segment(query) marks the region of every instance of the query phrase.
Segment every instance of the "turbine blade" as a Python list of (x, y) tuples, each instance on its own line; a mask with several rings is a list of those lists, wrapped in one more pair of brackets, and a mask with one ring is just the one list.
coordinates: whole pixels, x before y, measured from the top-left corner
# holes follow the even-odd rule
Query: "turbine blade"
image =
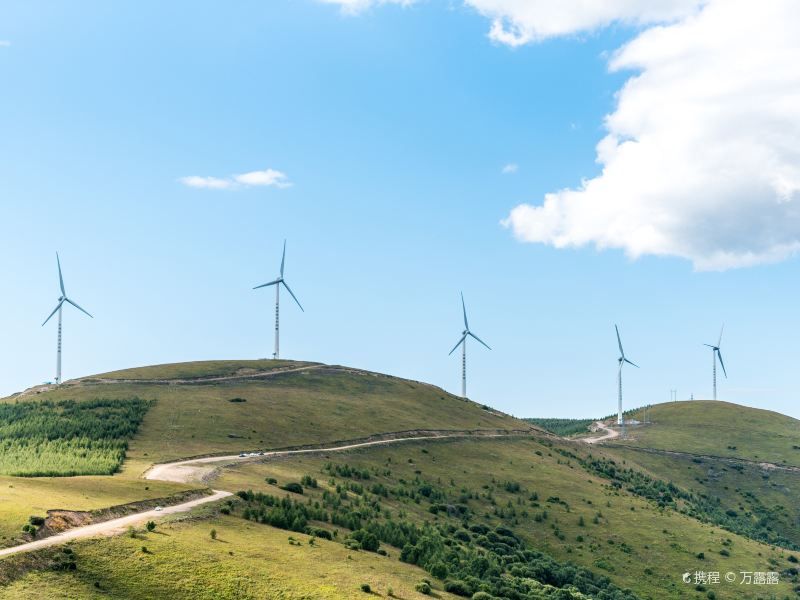
[(50, 319), (59, 309), (63, 304), (63, 300), (61, 300), (55, 308), (45, 320), (42, 324), (43, 327)]
[(715, 351), (718, 357), (724, 374), (727, 379), (727, 375), (723, 360), (722, 359), (721, 353), (718, 347)]
[(715, 346), (708, 344), (702, 344), (713, 349), (715, 348)]
[(615, 327), (616, 335), (621, 356), (624, 357), (624, 353), (618, 328), (618, 327), (615, 323)]
[(468, 334), (464, 334), (459, 341), (447, 355), (451, 355), (465, 340)]
[(724, 329), (724, 323), (721, 328), (721, 329), (717, 346), (719, 348), (721, 345), (721, 341)]
[(637, 368), (640, 368), (639, 365), (636, 364), (626, 358), (622, 359), (629, 364)]
[(304, 310), (302, 306), (286, 282), (282, 279), (281, 278), (281, 282), (293, 298), (303, 312), (304, 312)]
[(57, 261), (59, 277), (60, 289), (63, 297), (65, 297), (66, 296), (62, 273), (60, 265), (60, 259), (58, 253), (57, 254)]
[(283, 278), (284, 272), (285, 256), (286, 248), (286, 240), (284, 240), (283, 251), (281, 265), (280, 270), (280, 274), (281, 278)]
[(77, 304), (68, 298), (65, 298), (66, 303), (67, 302), (91, 318), (93, 318), (93, 316)]
[(465, 305), (463, 294), (461, 291), (462, 306), (464, 321), (466, 331), (467, 330), (469, 330)]
[(270, 286), (273, 285), (281, 283), (281, 279), (276, 279), (276, 280), (260, 285), (254, 287), (253, 289), (257, 289)]
[(484, 342), (474, 334), (471, 332), (469, 332), (466, 334), (472, 337), (483, 345), (488, 349), (491, 350), (491, 348)]

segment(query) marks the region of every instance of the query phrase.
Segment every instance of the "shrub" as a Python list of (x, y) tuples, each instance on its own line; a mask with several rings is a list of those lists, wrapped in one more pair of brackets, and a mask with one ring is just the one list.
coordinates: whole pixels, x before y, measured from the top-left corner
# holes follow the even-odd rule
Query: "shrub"
[(39, 527), (43, 526), (45, 523), (45, 518), (40, 516), (30, 516), (29, 519), (29, 523), (34, 526)]
[(705, 557), (704, 552), (699, 552), (696, 556), (696, 558), (701, 560), (705, 559)]
[(212, 528), (210, 531), (210, 537), (212, 540), (216, 540), (217, 538), (217, 530)]
[(791, 554), (788, 558), (788, 561), (794, 563), (798, 563), (798, 560), (796, 556), (792, 555)]
[(277, 485), (277, 479), (273, 477), (269, 477), (265, 479), (266, 483), (270, 485)]
[(722, 556), (729, 557), (730, 555), (730, 551), (725, 548), (724, 548), (720, 550), (719, 554)]
[(311, 534), (319, 538), (328, 540), (332, 540), (332, 536), (331, 532), (326, 529), (322, 528), (312, 528), (310, 531)]
[(308, 488), (317, 488), (318, 484), (317, 480), (309, 475), (304, 475), (301, 480), (302, 485)]
[(296, 482), (291, 482), (281, 487), (281, 489), (293, 493), (299, 494), (303, 494), (303, 488), (301, 484)]
[(466, 582), (459, 580), (447, 580), (444, 585), (444, 589), (448, 592), (459, 596), (468, 597), (472, 596), (473, 592), (471, 588)]
[(361, 591), (367, 593), (371, 593), (371, 586), (367, 583), (362, 583), (360, 587)]
[(431, 587), (429, 583), (425, 581), (419, 581), (415, 586), (415, 590), (420, 593), (426, 595), (431, 595)]
[(146, 528), (148, 532), (150, 532), (154, 531), (156, 527), (156, 523), (155, 522), (151, 520), (146, 523)]
[(358, 542), (360, 548), (366, 551), (375, 552), (380, 548), (380, 542), (377, 536), (372, 532), (362, 529), (360, 529), (353, 532), (350, 537)]
[(240, 397), (236, 397), (228, 400), (229, 402), (234, 403), (243, 403), (247, 401), (246, 399)]
[(430, 568), (430, 572), (432, 576), (438, 579), (442, 580), (446, 578), (448, 574), (448, 570), (446, 565), (442, 562), (437, 562)]
[(479, 591), (472, 595), (472, 599), (470, 600), (493, 600), (494, 597), (489, 594), (483, 591)]

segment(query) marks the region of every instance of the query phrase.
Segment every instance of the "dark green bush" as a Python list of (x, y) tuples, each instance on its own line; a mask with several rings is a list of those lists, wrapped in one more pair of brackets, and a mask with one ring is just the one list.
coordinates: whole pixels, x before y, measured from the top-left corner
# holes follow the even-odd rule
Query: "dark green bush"
[(296, 482), (289, 482), (280, 488), (284, 490), (293, 493), (299, 494), (303, 494), (304, 490), (301, 484)]

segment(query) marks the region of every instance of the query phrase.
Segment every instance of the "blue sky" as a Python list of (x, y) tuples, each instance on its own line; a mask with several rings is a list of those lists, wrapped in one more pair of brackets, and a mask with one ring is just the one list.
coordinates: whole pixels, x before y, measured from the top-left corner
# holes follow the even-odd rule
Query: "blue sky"
[[(567, 248), (522, 243), (502, 222), (518, 204), (540, 205), (546, 193), (576, 187), (599, 173), (595, 147), (605, 134), (604, 122), (630, 72), (608, 72), (609, 55), (641, 30), (624, 24), (511, 48), (487, 38), (487, 19), (470, 8), (441, 2), (376, 7), (354, 16), (317, 2), (273, 0), (224, 6), (210, 2), (73, 3), (13, 2), (0, 6), (0, 137), (0, 206), (2, 210), (0, 394), (11, 393), (55, 376), (55, 322), (39, 327), (58, 299), (55, 251), (60, 251), (68, 294), (96, 317), (92, 320), (71, 309), (65, 312), (64, 378), (127, 367), (188, 360), (267, 357), (272, 353), (272, 292), (250, 288), (277, 275), (283, 238), (288, 238), (286, 277), (307, 312), (282, 304), (282, 356), (349, 365), (430, 382), (457, 393), (460, 385), (460, 358), (446, 355), (461, 332), (459, 291), (464, 291), (472, 329), (493, 348), (490, 352), (473, 343), (467, 352), (469, 397), (521, 416), (602, 416), (616, 410), (616, 349), (613, 325), (619, 323), (628, 356), (643, 368), (626, 372), (626, 405), (666, 401), (673, 387), (681, 398), (711, 396), (711, 354), (701, 343), (714, 341), (724, 321), (723, 353), (730, 377), (720, 383), (720, 398), (800, 416), (796, 401), (797, 259), (719, 271), (697, 270), (685, 257), (644, 255), (634, 261), (619, 249)], [(224, 177), (271, 168), (286, 174), (293, 185), (200, 189), (181, 184), (186, 176)], [(516, 173), (502, 173), (507, 164), (518, 164)]]

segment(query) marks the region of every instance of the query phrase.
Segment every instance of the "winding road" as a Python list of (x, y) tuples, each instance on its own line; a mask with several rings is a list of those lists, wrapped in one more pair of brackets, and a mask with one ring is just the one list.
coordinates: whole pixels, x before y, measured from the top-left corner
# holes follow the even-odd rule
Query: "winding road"
[(605, 441), (616, 438), (620, 435), (619, 431), (612, 428), (599, 421), (594, 424), (598, 429), (607, 432), (603, 435), (594, 437), (582, 438), (582, 441), (589, 444), (593, 444)]
[[(247, 462), (257, 462), (272, 458), (303, 454), (341, 452), (355, 449), (413, 441), (436, 440), (451, 438), (473, 438), (504, 437), (524, 435), (523, 431), (490, 433), (468, 432), (434, 433), (424, 435), (387, 438), (356, 442), (343, 442), (337, 445), (319, 448), (307, 448), (266, 452), (262, 455), (242, 457), (238, 455), (216, 456), (183, 460), (155, 465), (145, 472), (144, 479), (185, 483), (203, 481), (218, 469), (235, 464)], [(231, 492), (213, 489), (211, 494), (179, 504), (163, 507), (161, 511), (149, 510), (101, 522), (73, 528), (45, 538), (6, 548), (0, 550), (0, 557), (36, 550), (64, 543), (73, 540), (96, 536), (112, 535), (123, 532), (129, 527), (151, 520), (155, 520), (167, 515), (186, 512), (195, 507), (231, 496)]]

